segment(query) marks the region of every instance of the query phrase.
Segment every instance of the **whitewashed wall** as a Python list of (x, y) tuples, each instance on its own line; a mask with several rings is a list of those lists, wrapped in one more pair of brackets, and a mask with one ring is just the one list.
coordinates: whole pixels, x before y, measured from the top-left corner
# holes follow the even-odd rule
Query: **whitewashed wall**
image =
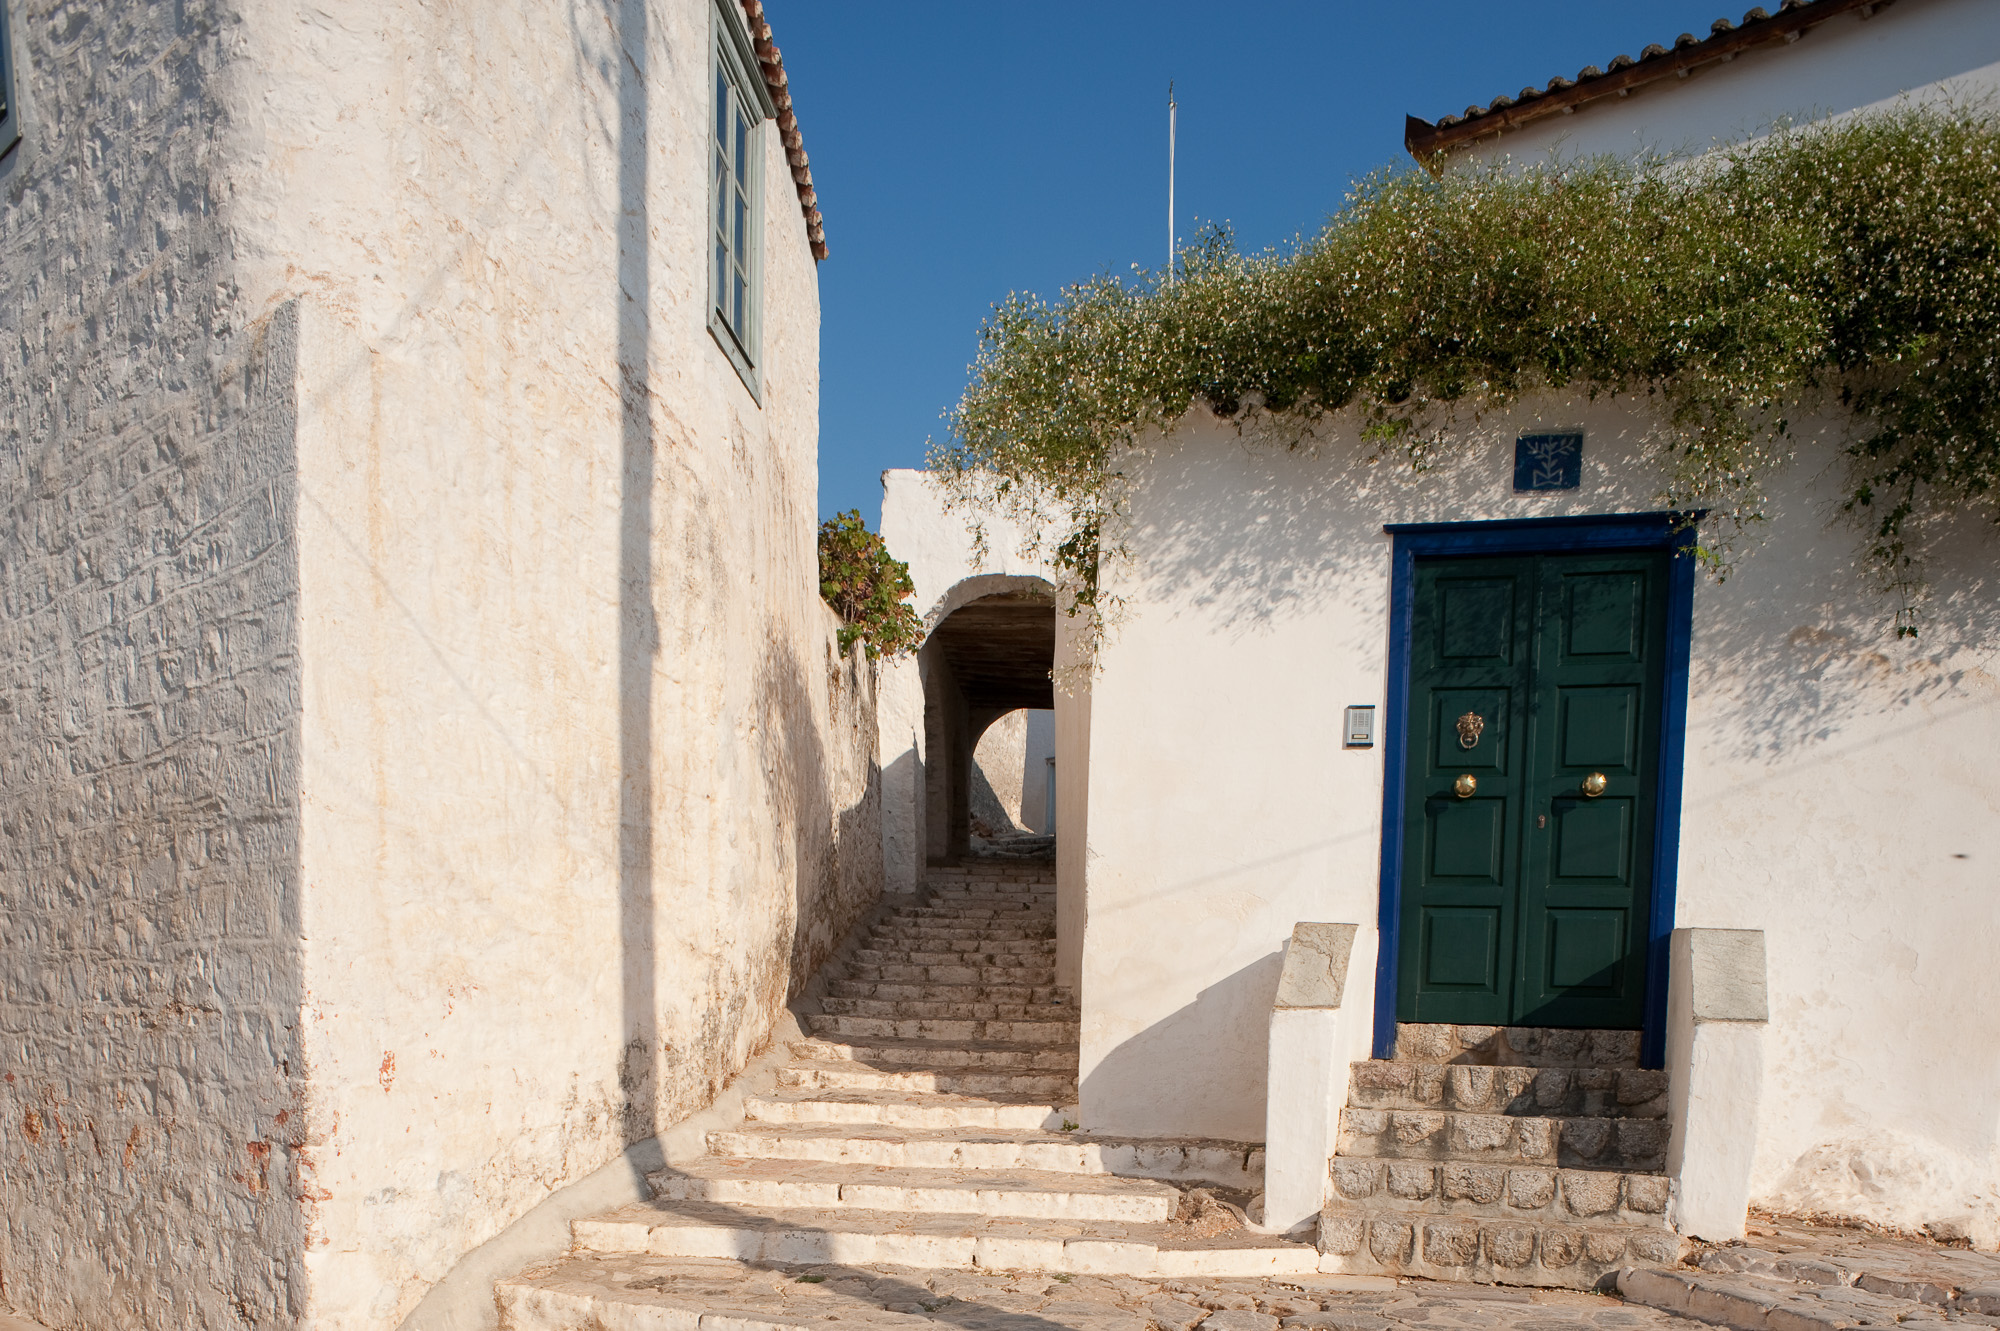
[[(1627, 96), (1596, 99), (1572, 114), (1541, 117), (1514, 131), (1480, 140), (1459, 152), (1467, 158), (1533, 160), (1552, 156), (1567, 160), (1600, 155), (1691, 154), (1761, 136), (1777, 127), (1904, 101), (1987, 103), (2000, 91), (2000, 9), (1984, 0), (1898, 0), (1867, 15), (1857, 8), (1815, 26), (1794, 42), (1759, 46), (1730, 61), (1704, 64), (1685, 79), (1670, 78), (1643, 85)], [(1635, 55), (1649, 41), (1671, 46), (1672, 32), (1635, 32), (1626, 53)], [(1525, 70), (1524, 76), (1540, 85), (1552, 71), (1571, 77), (1575, 71)], [(1595, 63), (1604, 67), (1617, 52), (1607, 51)]]
[[(1335, 431), (1295, 451), (1197, 415), (1129, 460), (1132, 561), (1111, 572), (1129, 613), (1107, 642), (1091, 700), (1088, 803), (1089, 919), (1082, 959), (1082, 1114), (1089, 1130), (1260, 1139), (1263, 1125), (1264, 1031), (1284, 940), (1297, 920), (1378, 924), (1382, 749), (1341, 749), (1342, 707), (1384, 701), (1390, 523), (1654, 510), (1662, 479), (1636, 446), (1644, 425), (1617, 405), (1552, 404), (1488, 422), (1447, 465), (1420, 477)], [(1978, 516), (1935, 535), (1933, 598), (1922, 638), (1897, 641), (1889, 602), (1857, 568), (1860, 535), (1837, 518), (1841, 475), (1830, 429), (1772, 486), (1771, 521), (1742, 545), (1730, 577), (1697, 585), (1677, 925), (1765, 929), (1770, 961), (1772, 1072), (1757, 1144), (1755, 1200), (1780, 1208), (1834, 1211), (1904, 1225), (1942, 1222), (2000, 1241), (2000, 1066), (1976, 1016), (2000, 1009), (2000, 979), (1989, 964), (1995, 864), (2000, 864), (2000, 789), (1982, 778), (2000, 744), (1998, 531)], [(1511, 494), (1511, 440), (1520, 429), (1580, 425), (1587, 429), (1583, 488), (1564, 494)]]
[[(991, 813), (1002, 815), (1015, 830), (1046, 832), (1048, 768), (1054, 752), (1053, 711), (1020, 708), (1002, 716), (990, 724), (975, 746), (974, 764), (993, 796)], [(982, 796), (976, 779), (974, 785), (974, 815), (982, 814)]]
[[(1005, 580), (1035, 579), (1053, 585), (1052, 569), (1032, 552), (1024, 553), (1023, 533), (1012, 523), (998, 516), (985, 518), (983, 550), (965, 513), (950, 509), (941, 490), (927, 474), (910, 468), (885, 470), (880, 533), (893, 556), (907, 564), (915, 591), (909, 600), (930, 631), (952, 610), (977, 596), (1027, 584)], [(883, 662), (879, 687), (880, 766), (882, 773), (882, 831), (886, 891), (915, 892), (923, 886), (926, 854), (924, 778), (924, 695), (920, 665), (915, 656)]]
[(750, 396), (704, 326), (710, 0), (456, 8), (405, 2), (345, 9), (264, 1), (141, 7), (114, 25), (74, 6), (31, 3), (15, 17), (28, 51), (29, 145), (0, 171), (0, 283), (21, 363), (6, 374), (2, 632), (13, 634), (0, 755), (27, 816), (5, 829), (6, 955), (6, 1298), (55, 1322), (144, 1326), (223, 1324), (235, 1300), (289, 1325), (393, 1327), (460, 1257), (564, 1185), (708, 1102), (769, 1036), (774, 1016), (880, 890), (872, 671), (839, 655), (816, 585), (817, 281), (783, 152), (766, 126), (764, 396)]
[(238, 1320), (232, 1300), (285, 1319), (306, 1304), (299, 1183), (289, 1149), (301, 1112), (298, 805), (300, 753), (293, 395), (297, 321), (279, 305), (252, 321), (230, 304), (229, 183), (220, 170), (233, 51), (224, 15), (205, 4), (102, 7), (15, 0), (11, 5), (26, 140), (0, 163), (0, 900), (0, 1299), (58, 1326), (221, 1326)]

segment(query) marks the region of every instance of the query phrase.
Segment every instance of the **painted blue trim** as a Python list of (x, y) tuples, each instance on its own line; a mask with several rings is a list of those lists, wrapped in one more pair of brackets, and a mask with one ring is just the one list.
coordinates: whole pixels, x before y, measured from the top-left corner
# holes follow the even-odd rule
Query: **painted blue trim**
[(1383, 825), (1373, 1057), (1384, 1060), (1393, 1057), (1396, 1028), (1397, 960), (1399, 953), (1402, 847), (1401, 834), (1407, 753), (1404, 739), (1408, 698), (1416, 552), (1398, 534), (1392, 556), (1388, 670), (1389, 685), (1384, 703)]
[(1673, 550), (1668, 590), (1666, 660), (1657, 787), (1653, 873), (1648, 932), (1648, 985), (1644, 1002), (1642, 1064), (1652, 1069), (1664, 1065), (1668, 951), (1675, 910), (1688, 679), (1691, 653), (1695, 526), (1706, 513), (1650, 513), (1463, 522), (1385, 525), (1384, 531), (1394, 539), (1391, 574), (1387, 696), (1385, 700), (1383, 821), (1373, 1057), (1392, 1058), (1395, 1039), (1407, 721), (1416, 558), (1458, 555), (1557, 554), (1611, 550)]
[(1645, 996), (1641, 1067), (1655, 1069), (1664, 1068), (1671, 936), (1675, 918), (1685, 747), (1685, 734), (1692, 641), (1692, 609), (1696, 570), (1695, 531), (1691, 523), (1676, 530), (1669, 570), (1666, 670), (1663, 689), (1648, 956), (1648, 982)]

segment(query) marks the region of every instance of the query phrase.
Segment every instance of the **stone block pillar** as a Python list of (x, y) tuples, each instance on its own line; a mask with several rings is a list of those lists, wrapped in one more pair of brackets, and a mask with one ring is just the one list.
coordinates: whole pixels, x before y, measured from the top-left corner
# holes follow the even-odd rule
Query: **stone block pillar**
[(1346, 1001), (1346, 989), (1358, 925), (1302, 922), (1296, 925), (1286, 953), (1269, 1027), (1264, 1203), (1260, 1228), (1269, 1233), (1287, 1233), (1317, 1219), (1325, 1199), (1328, 1162), (1336, 1146), (1340, 1112), (1346, 1101), (1357, 1020), (1365, 1026), (1368, 1014)]
[(1716, 1242), (1743, 1238), (1763, 1082), (1764, 1041), (1768, 1018), (1764, 941), (1762, 930), (1676, 929), (1671, 937), (1667, 1053), (1672, 1131), (1666, 1164), (1675, 1186), (1670, 1218), (1680, 1233)]

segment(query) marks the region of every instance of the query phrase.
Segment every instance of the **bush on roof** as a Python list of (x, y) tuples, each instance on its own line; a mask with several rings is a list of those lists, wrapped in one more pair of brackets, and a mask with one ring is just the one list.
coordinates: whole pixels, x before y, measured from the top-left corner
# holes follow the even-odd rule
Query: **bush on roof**
[(1914, 634), (1912, 532), (1924, 516), (1969, 503), (1989, 505), (2000, 479), (2000, 119), (1989, 108), (1904, 108), (1786, 133), (1691, 161), (1594, 159), (1528, 168), (1470, 165), (1442, 172), (1382, 171), (1356, 185), (1323, 230), (1286, 252), (1241, 254), (1213, 228), (1182, 253), (1174, 271), (1095, 277), (1050, 299), (1013, 295), (986, 320), (969, 383), (929, 464), (959, 501), (1055, 523), (1049, 553), (1067, 570), (1078, 605), (1096, 610), (1100, 532), (1114, 529), (1116, 456), (1144, 430), (1169, 424), (1199, 401), (1226, 417), (1261, 412), (1295, 443), (1327, 412), (1355, 412), (1368, 447), (1422, 465), (1454, 445), (1453, 424), (1547, 389), (1647, 396), (1656, 406), (1652, 443), (1671, 464), (1666, 504), (1715, 514), (1703, 547), (1712, 562), (1745, 525), (1760, 520), (1760, 483), (1788, 458), (1790, 413), (1824, 395), (1845, 405), (1854, 419), (1847, 507), (1864, 521), (1875, 571), (1905, 593), (1897, 629)]

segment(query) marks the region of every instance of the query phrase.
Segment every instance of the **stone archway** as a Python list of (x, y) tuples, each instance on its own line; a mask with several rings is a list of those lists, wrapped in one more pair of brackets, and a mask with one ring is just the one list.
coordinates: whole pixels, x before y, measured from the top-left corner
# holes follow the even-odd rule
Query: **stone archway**
[(964, 580), (945, 597), (930, 618), (931, 631), (918, 656), (923, 683), (925, 748), (925, 859), (930, 864), (955, 864), (969, 852), (973, 753), (982, 734), (997, 718), (1017, 709), (1054, 709), (1052, 674), (1056, 648), (1056, 611), (1054, 591), (1044, 579), (998, 575)]

